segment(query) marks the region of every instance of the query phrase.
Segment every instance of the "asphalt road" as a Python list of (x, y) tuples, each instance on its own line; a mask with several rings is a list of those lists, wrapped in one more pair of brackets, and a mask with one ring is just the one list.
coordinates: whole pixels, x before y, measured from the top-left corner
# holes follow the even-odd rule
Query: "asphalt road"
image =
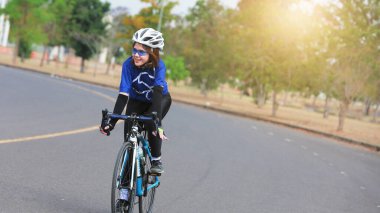
[[(174, 102), (169, 113), (164, 121), (165, 128), (170, 140), (163, 145), (163, 158), (165, 169), (157, 195), (154, 212), (168, 213), (219, 212), (271, 212), (371, 213), (380, 213), (380, 154), (348, 145), (325, 138), (267, 123), (224, 114)], [(122, 124), (118, 125), (110, 137), (102, 136), (96, 129), (103, 108), (113, 109), (113, 101), (117, 95), (117, 91), (105, 88), (0, 66), (0, 213), (37, 212), (60, 212), (91, 213), (110, 212), (110, 190), (113, 166), (116, 155), (122, 141)]]

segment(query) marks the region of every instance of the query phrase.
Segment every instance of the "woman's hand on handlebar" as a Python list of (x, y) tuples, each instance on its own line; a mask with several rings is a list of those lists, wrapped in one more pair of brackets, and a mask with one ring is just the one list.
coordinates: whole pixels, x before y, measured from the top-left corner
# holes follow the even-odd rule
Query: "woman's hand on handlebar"
[(158, 132), (158, 137), (162, 140), (168, 140), (168, 138), (166, 136), (162, 127), (158, 127), (157, 130), (158, 131), (153, 131), (152, 134), (155, 136), (157, 136), (157, 132)]
[(99, 127), (99, 131), (103, 134), (109, 136), (111, 131), (113, 130), (114, 126), (112, 124), (108, 123), (107, 124), (103, 124)]
[(101, 124), (99, 128), (99, 131), (103, 134), (109, 136), (111, 131), (112, 131), (114, 127), (115, 126), (111, 124), (110, 121), (108, 114), (108, 110), (106, 109), (104, 110), (102, 110), (102, 117)]

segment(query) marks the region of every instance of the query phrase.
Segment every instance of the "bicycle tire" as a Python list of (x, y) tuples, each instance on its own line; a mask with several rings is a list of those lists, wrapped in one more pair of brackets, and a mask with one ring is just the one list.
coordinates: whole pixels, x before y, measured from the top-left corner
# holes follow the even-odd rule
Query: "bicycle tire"
[[(131, 177), (132, 147), (132, 143), (123, 143), (123, 144), (118, 153), (115, 163), (112, 182), (111, 201), (111, 207), (112, 213), (118, 213), (116, 212), (127, 213), (132, 213), (135, 203), (134, 204), (135, 196), (135, 188), (128, 190), (129, 194), (128, 201), (130, 205), (126, 207), (122, 207), (120, 211), (116, 208), (118, 199), (120, 196), (120, 190), (123, 185), (128, 186), (131, 180), (134, 181), (135, 177)], [(125, 156), (127, 157), (125, 164), (126, 171), (122, 177), (120, 177), (120, 173), (123, 161)]]
[[(138, 197), (139, 201), (139, 213), (148, 213), (152, 212), (153, 208), (154, 200), (156, 191), (156, 187), (152, 188), (143, 195)], [(141, 165), (144, 177), (143, 178), (143, 187), (146, 191), (147, 186), (148, 186), (155, 181), (155, 177), (154, 176), (150, 176), (149, 177), (148, 172), (151, 166), (151, 163), (149, 157), (146, 152), (145, 150), (143, 151), (145, 160)]]

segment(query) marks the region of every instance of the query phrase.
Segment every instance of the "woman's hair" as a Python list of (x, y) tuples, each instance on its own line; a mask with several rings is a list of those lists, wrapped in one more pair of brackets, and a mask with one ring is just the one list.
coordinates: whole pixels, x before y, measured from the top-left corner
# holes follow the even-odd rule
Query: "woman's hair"
[[(154, 68), (158, 66), (160, 57), (159, 54), (159, 49), (157, 48), (152, 48), (146, 45), (142, 44), (143, 47), (145, 51), (149, 54), (149, 58), (147, 63), (142, 66), (145, 68)], [(137, 42), (134, 42), (132, 47), (134, 47), (136, 43)], [(134, 65), (133, 59), (132, 62)]]

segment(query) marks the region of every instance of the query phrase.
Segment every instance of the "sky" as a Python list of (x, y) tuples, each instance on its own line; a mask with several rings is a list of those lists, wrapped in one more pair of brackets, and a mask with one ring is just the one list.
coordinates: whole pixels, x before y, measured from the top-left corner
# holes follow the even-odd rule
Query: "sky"
[[(128, 8), (130, 13), (134, 14), (138, 13), (141, 8), (147, 5), (145, 3), (145, 5), (138, 0), (102, 0), (103, 2), (107, 2), (106, 1), (111, 3), (111, 8), (114, 8), (120, 6), (126, 7)], [(175, 0), (180, 3), (173, 9), (173, 13), (178, 14), (183, 14), (187, 13), (189, 8), (195, 5), (196, 0)], [(219, 0), (222, 4), (223, 5), (227, 7), (235, 8), (239, 0)]]

